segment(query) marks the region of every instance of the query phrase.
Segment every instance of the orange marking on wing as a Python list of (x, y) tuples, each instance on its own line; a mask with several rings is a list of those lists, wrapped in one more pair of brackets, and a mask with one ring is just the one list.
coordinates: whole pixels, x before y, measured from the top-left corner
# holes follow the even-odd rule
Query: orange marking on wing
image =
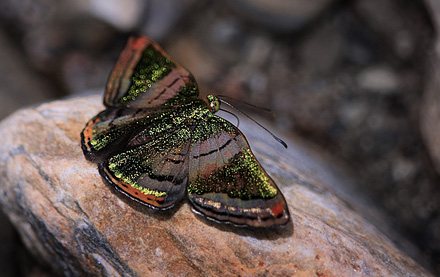
[(137, 38), (134, 42), (133, 41), (132, 48), (137, 50), (140, 49), (144, 48), (147, 43), (148, 45), (149, 40), (144, 37), (139, 37), (141, 38)]
[(83, 131), (84, 137), (87, 142), (88, 142), (92, 139), (93, 135), (93, 128), (97, 123), (97, 122), (101, 119), (97, 118), (96, 119), (89, 121)]
[(271, 209), (272, 212), (275, 217), (278, 217), (282, 215), (284, 211), (284, 208), (282, 204), (278, 204), (274, 206)]
[(116, 179), (112, 176), (109, 174), (110, 177), (113, 183), (126, 193), (139, 200), (154, 206), (159, 207), (160, 207), (162, 202), (164, 201), (164, 197), (157, 197), (153, 195), (146, 194), (141, 191), (137, 189), (132, 187), (131, 185)]

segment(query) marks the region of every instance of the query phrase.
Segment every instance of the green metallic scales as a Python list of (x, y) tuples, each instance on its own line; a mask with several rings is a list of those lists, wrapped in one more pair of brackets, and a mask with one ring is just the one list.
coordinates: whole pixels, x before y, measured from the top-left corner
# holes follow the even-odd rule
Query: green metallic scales
[(91, 140), (90, 143), (94, 150), (98, 151), (103, 149), (109, 144), (120, 136), (124, 134), (124, 131), (119, 129), (114, 130), (116, 131), (106, 134), (100, 133), (95, 135), (94, 139)]
[(199, 99), (194, 99), (168, 112), (160, 113), (152, 119), (150, 123), (145, 124), (147, 128), (140, 132), (139, 136), (147, 136), (153, 138), (159, 137), (164, 133), (179, 128), (183, 124), (193, 124), (194, 122), (198, 122), (213, 114), (207, 109), (207, 104), (203, 100)]
[(147, 195), (154, 195), (155, 197), (159, 197), (166, 196), (167, 194), (166, 192), (162, 191), (155, 190), (151, 190), (147, 188), (140, 186), (136, 184), (131, 184), (134, 188), (139, 190), (143, 193)]
[(193, 194), (202, 195), (206, 193), (224, 193), (233, 198), (239, 198), (243, 200), (248, 200), (256, 198), (260, 198), (267, 199), (272, 198), (277, 195), (277, 190), (271, 183), (271, 181), (257, 162), (249, 148), (246, 151), (237, 153), (229, 162), (227, 165), (213, 172), (207, 178), (199, 178), (188, 185), (188, 193)]
[(145, 125), (145, 129), (136, 137), (148, 137), (149, 141), (138, 139), (144, 143), (136, 148), (113, 156), (109, 159), (109, 170), (113, 172), (114, 176), (120, 179), (138, 189), (135, 185), (145, 174), (149, 175), (153, 174), (154, 168), (161, 166), (160, 161), (156, 166), (150, 157), (151, 153), (151, 149), (155, 149), (155, 153), (163, 153), (183, 143), (191, 141), (191, 137), (201, 139), (201, 135), (193, 135), (189, 128), (190, 124), (183, 124), (189, 120), (192, 122), (200, 122), (208, 116), (213, 116), (207, 107), (207, 103), (200, 99), (194, 99), (171, 111), (157, 113), (150, 116), (143, 122), (139, 121), (135, 123)]
[[(176, 147), (183, 144), (191, 139), (191, 133), (189, 128), (182, 128), (172, 132), (168, 133), (134, 149), (129, 150), (113, 156), (109, 159), (108, 167), (110, 171), (112, 171), (114, 176), (129, 184), (135, 188), (142, 190), (138, 184), (140, 179), (147, 175), (151, 178), (166, 178), (166, 176), (158, 176), (155, 171), (161, 168), (166, 161), (162, 160), (158, 157), (159, 153), (167, 153), (171, 151), (170, 145)], [(150, 150), (154, 148), (156, 152)]]
[(194, 130), (193, 138), (192, 139), (193, 143), (204, 141), (212, 137), (216, 134), (218, 134), (222, 132), (226, 132), (231, 134), (235, 134), (234, 126), (225, 120), (217, 116), (211, 114), (208, 116), (212, 116), (212, 118), (210, 118), (210, 124), (206, 124), (205, 122), (201, 122), (198, 126), (199, 127)]
[(146, 91), (155, 83), (159, 81), (167, 75), (176, 65), (168, 59), (162, 55), (158, 55), (157, 52), (151, 44), (149, 47), (145, 49), (140, 60), (134, 69), (131, 78), (131, 85), (125, 96), (120, 99), (120, 103), (124, 103), (135, 100), (138, 95)]
[(96, 124), (97, 127), (100, 123), (101, 124), (100, 128), (105, 129), (107, 132), (99, 132), (95, 134), (95, 129), (93, 138), (90, 142), (91, 147), (96, 151), (99, 151), (109, 146), (122, 135), (128, 135), (134, 130), (142, 129), (136, 135), (138, 144), (154, 139), (164, 133), (176, 129), (187, 121), (196, 122), (201, 120), (212, 114), (209, 110), (206, 103), (200, 99), (194, 99), (172, 109), (164, 109), (163, 111), (151, 114), (138, 119), (127, 122), (128, 116), (122, 120), (110, 122), (113, 127), (109, 127), (109, 121), (101, 121)]
[(187, 86), (181, 88), (179, 94), (177, 94), (173, 97), (167, 100), (168, 101), (163, 104), (165, 106), (175, 106), (185, 102), (192, 98), (197, 99), (199, 94), (198, 86), (197, 85), (195, 81), (192, 81), (185, 85)]
[(207, 109), (207, 104), (203, 100), (199, 99), (194, 99), (185, 103), (171, 111), (160, 115), (163, 119), (158, 125), (149, 126), (149, 131), (148, 131), (151, 136), (155, 136), (182, 124), (186, 122), (190, 123), (197, 122), (201, 121), (212, 113)]

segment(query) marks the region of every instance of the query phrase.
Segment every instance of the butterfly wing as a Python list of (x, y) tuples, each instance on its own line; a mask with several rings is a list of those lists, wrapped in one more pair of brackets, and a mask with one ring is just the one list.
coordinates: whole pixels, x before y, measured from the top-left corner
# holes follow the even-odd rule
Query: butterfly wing
[(285, 199), (274, 182), (261, 166), (254, 156), (243, 134), (233, 125), (227, 121), (217, 116), (210, 116), (195, 127), (192, 138), (189, 167), (189, 182), (187, 187), (189, 199), (194, 211), (216, 221), (232, 223), (236, 225), (246, 225), (258, 227), (266, 227), (276, 225), (285, 225), (289, 219), (289, 213)]
[(97, 162), (102, 176), (119, 190), (134, 199), (154, 208), (166, 209), (171, 207), (184, 196), (188, 178), (188, 158), (194, 122), (199, 122), (209, 111), (204, 100), (196, 99), (178, 106), (157, 108), (133, 109), (107, 109), (99, 114), (87, 124), (82, 133), (82, 145), (85, 156), (90, 160)]
[[(108, 158), (110, 154), (120, 152), (120, 149), (132, 148), (138, 144), (154, 139), (158, 134), (154, 132), (154, 136), (148, 135), (151, 130), (156, 130), (161, 127), (168, 132), (172, 127), (170, 124), (171, 118), (165, 119), (162, 118), (173, 112), (172, 108), (152, 108), (138, 109), (110, 108), (101, 112), (89, 121), (86, 125), (81, 134), (81, 143), (84, 154), (87, 159), (98, 163), (103, 161)], [(168, 123), (168, 127), (163, 126)], [(182, 118), (179, 123), (183, 122)]]
[(193, 210), (217, 221), (237, 224), (263, 227), (284, 224), (290, 219), (286, 203), (280, 191), (255, 158), (244, 136), (235, 126), (216, 116), (195, 118), (195, 111), (199, 111), (201, 115), (208, 111), (207, 106), (195, 105), (198, 94), (197, 85), (192, 75), (182, 67), (178, 65), (154, 42), (144, 37), (132, 37), (123, 51), (108, 80), (103, 103), (107, 108), (87, 123), (82, 133), (82, 148), (86, 157), (99, 164), (100, 174), (117, 189), (133, 199), (154, 208), (169, 209), (184, 196), (187, 190)]
[(159, 45), (145, 37), (131, 37), (119, 58), (108, 80), (104, 100), (104, 106), (109, 107), (141, 108), (154, 107), (165, 105), (171, 106), (181, 103), (190, 98), (194, 98), (198, 97), (198, 90), (197, 85), (192, 75), (185, 69), (172, 60), (163, 50)]
[(133, 199), (154, 208), (161, 209), (166, 209), (170, 208), (185, 195), (185, 190), (188, 179), (188, 156), (190, 145), (191, 132), (188, 126), (184, 125), (172, 130), (163, 132), (152, 139), (147, 134), (145, 138), (141, 136), (134, 137), (132, 141), (135, 145), (109, 157), (99, 165), (100, 174), (110, 183), (114, 185), (117, 189)]

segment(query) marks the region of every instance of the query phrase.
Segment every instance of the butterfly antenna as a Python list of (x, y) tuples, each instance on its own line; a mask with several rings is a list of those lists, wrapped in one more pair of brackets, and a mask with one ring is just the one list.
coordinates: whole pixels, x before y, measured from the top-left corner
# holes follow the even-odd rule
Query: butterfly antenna
[(277, 141), (281, 144), (287, 149), (288, 147), (286, 143), (282, 140), (276, 136), (270, 131), (266, 128), (251, 117), (245, 113), (234, 107), (234, 106), (227, 102), (221, 99), (219, 99), (220, 101), (233, 109), (238, 112), (242, 114), (251, 120), (266, 131)]
[(224, 109), (221, 109), (219, 110), (227, 113), (230, 114), (236, 118), (237, 122), (237, 127), (239, 126), (240, 122), (240, 121), (236, 114), (233, 113), (229, 111)]
[(248, 105), (249, 106), (263, 111), (266, 112), (273, 114), (272, 110), (263, 107), (257, 106), (241, 100), (225, 95), (215, 95), (219, 98), (224, 98), (232, 100), (242, 104)]

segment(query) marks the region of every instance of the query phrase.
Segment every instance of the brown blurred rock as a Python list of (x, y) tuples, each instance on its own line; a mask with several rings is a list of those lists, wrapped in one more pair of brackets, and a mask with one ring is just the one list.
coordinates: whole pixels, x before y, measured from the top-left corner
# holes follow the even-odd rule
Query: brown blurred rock
[(0, 29), (0, 61), (0, 81), (1, 85), (0, 90), (0, 119), (5, 117), (22, 106), (40, 102), (54, 96), (51, 86), (29, 68), (28, 62), (19, 50), (12, 44), (4, 33)]
[(395, 246), (394, 241), (412, 255), (420, 258), (410, 245), (392, 231), (386, 218), (369, 202), (359, 195), (352, 181), (337, 172), (330, 162), (319, 158), (295, 140), (287, 140), (290, 147), (287, 151), (275, 143), (269, 142), (269, 136), (243, 119), (240, 126), (248, 137), (259, 160), (279, 185), (289, 205), (293, 223), (282, 229), (258, 230), (216, 224), (194, 215), (185, 201), (170, 211), (159, 212), (140, 206), (113, 192), (101, 179), (95, 165), (85, 160), (80, 147), (79, 135), (85, 123), (101, 109), (101, 95), (49, 103), (15, 113), (0, 124), (2, 139), (0, 146), (0, 204), (18, 230), (25, 243), (33, 253), (57, 272), (67, 275), (191, 275), (285, 275), (301, 274), (312, 275), (410, 275), (421, 276), (430, 274)]
[[(432, 17), (436, 34), (437, 34), (433, 49), (430, 53), (430, 58), (427, 64), (428, 75), (426, 79), (426, 85), (424, 89), (423, 98), (420, 110), (420, 124), (421, 134), (428, 150), (429, 155), (437, 174), (440, 174), (440, 88), (440, 41), (439, 37), (440, 31), (440, 2), (435, 0), (426, 0), (427, 8)], [(436, 270), (440, 273), (440, 218), (438, 215), (431, 220), (427, 241), (429, 241), (429, 246), (427, 250), (433, 254), (433, 263)], [(438, 181), (435, 185), (438, 187)]]
[(332, 5), (337, 1), (333, 0), (317, 0), (313, 1), (301, 0), (288, 1), (284, 0), (273, 0), (269, 1), (265, 0), (236, 0), (232, 1), (225, 1), (229, 6), (239, 12), (247, 18), (266, 27), (267, 27), (276, 32), (283, 32), (297, 30), (314, 21)]
[[(428, 69), (429, 73), (426, 90), (425, 91), (421, 111), (421, 127), (423, 135), (431, 156), (436, 167), (437, 172), (440, 173), (440, 120), (439, 122), (440, 114), (440, 38), (435, 43), (434, 50), (431, 55), (430, 61), (428, 64)], [(429, 10), (432, 16), (434, 23), (437, 35), (440, 34), (440, 2), (433, 0), (428, 0), (427, 2)]]
[(421, 109), (421, 126), (422, 134), (426, 143), (430, 156), (433, 161), (438, 173), (440, 173), (440, 102), (440, 57), (438, 56), (431, 59), (431, 65), (429, 81), (426, 89), (424, 93), (423, 105)]

